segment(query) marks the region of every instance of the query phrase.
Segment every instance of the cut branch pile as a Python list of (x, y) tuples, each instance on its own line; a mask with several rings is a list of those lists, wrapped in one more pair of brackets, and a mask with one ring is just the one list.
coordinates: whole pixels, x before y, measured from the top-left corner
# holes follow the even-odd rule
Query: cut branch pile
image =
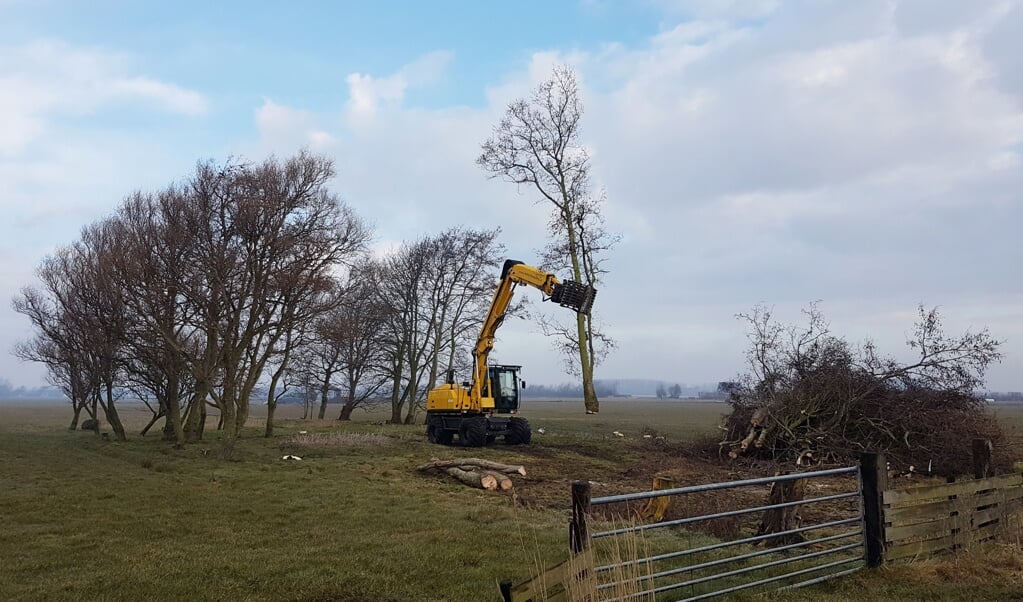
[(513, 489), (513, 484), (509, 475), (525, 476), (526, 472), (524, 467), (520, 465), (511, 465), (475, 458), (462, 458), (464, 459), (438, 460), (417, 467), (417, 471), (432, 473), (445, 473), (450, 475), (468, 486), (491, 491), (507, 491)]

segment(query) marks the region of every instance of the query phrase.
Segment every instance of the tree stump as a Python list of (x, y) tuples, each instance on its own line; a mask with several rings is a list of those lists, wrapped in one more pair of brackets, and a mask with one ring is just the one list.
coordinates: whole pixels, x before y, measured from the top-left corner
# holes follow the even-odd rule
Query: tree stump
[[(806, 538), (800, 533), (784, 533), (798, 527), (801, 519), (798, 513), (798, 505), (777, 508), (770, 508), (764, 512), (756, 535), (765, 535), (775, 533), (785, 534), (765, 539), (764, 543), (765, 547), (772, 547), (802, 542)], [(806, 479), (798, 479), (774, 483), (768, 498), (768, 505), (774, 505), (797, 501), (801, 501), (804, 497)]]

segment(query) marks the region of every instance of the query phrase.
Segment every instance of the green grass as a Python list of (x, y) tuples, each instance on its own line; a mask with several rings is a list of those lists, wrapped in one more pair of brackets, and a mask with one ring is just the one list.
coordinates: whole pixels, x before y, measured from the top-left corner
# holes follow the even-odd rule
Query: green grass
[[(497, 582), (505, 577), (518, 581), (566, 558), (569, 482), (577, 477), (612, 483), (627, 490), (640, 488), (658, 468), (680, 461), (673, 447), (655, 447), (641, 434), (655, 432), (671, 441), (713, 432), (724, 406), (717, 404), (612, 401), (603, 403), (599, 416), (585, 416), (579, 403), (529, 402), (524, 415), (545, 432), (530, 447), (496, 447), (470, 451), (429, 445), (420, 427), (382, 425), (380, 413), (359, 414), (354, 424), (295, 420), (295, 408), (286, 408), (277, 438), (263, 439), (257, 415), (230, 462), (218, 459), (215, 433), (204, 443), (176, 451), (153, 435), (118, 443), (65, 429), (70, 413), (66, 406), (0, 406), (0, 600), (285, 600), (304, 601), (427, 600), (466, 601), (498, 599)], [(959, 586), (932, 567), (922, 581), (911, 565), (856, 575), (841, 582), (786, 594), (786, 600), (863, 600), (865, 591), (884, 593), (873, 599), (936, 600), (993, 600), (1023, 593), (1018, 584), (1023, 571), (1009, 559), (1004, 570), (985, 583)], [(515, 496), (472, 490), (452, 480), (419, 474), (414, 467), (431, 459), (466, 455), (526, 465), (528, 476), (517, 481)], [(135, 434), (148, 416), (145, 408), (125, 406), (125, 420)], [(301, 456), (302, 461), (284, 462), (285, 453)], [(708, 472), (705, 482), (719, 480), (719, 473)]]

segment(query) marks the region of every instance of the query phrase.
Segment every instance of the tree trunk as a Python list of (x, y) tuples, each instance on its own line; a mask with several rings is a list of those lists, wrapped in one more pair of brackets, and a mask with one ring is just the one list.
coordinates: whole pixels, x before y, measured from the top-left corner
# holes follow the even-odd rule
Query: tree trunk
[[(757, 535), (786, 532), (798, 527), (799, 515), (797, 514), (799, 506), (790, 506), (782, 508), (771, 508), (765, 511), (758, 529)], [(804, 494), (806, 479), (798, 479), (789, 481), (774, 483), (768, 498), (768, 505), (774, 505), (803, 500)], [(772, 547), (805, 541), (802, 533), (794, 533), (766, 539), (764, 543), (765, 547)]]
[(191, 443), (201, 441), (203, 436), (205, 419), (205, 400), (209, 393), (208, 385), (203, 381), (198, 381), (196, 385), (195, 391), (186, 411), (184, 430), (185, 441)]
[[(587, 322), (585, 314), (577, 314), (577, 339), (585, 409), (587, 414), (594, 414), (599, 412), (599, 403), (593, 382), (593, 369), (592, 358), (589, 351)], [(565, 221), (569, 245), (569, 252), (574, 279), (581, 284), (585, 282), (579, 260), (579, 248), (576, 240), (577, 236), (573, 223), (573, 216), (568, 212), (569, 202), (566, 191), (562, 190), (565, 201)]]
[(166, 421), (170, 428), (173, 434), (173, 439), (175, 443), (175, 447), (179, 449), (183, 448), (185, 443), (185, 437), (181, 413), (181, 406), (179, 394), (179, 387), (176, 386), (168, 397), (167, 402), (167, 417)]
[(413, 396), (413, 398), (409, 399), (406, 414), (403, 421), (403, 424), (410, 425), (415, 423), (415, 416), (417, 408), (417, 403)]
[(353, 400), (349, 400), (342, 406), (338, 420), (343, 421), (347, 421), (351, 420), (351, 416), (353, 411), (355, 407)]
[(274, 423), (274, 417), (277, 404), (277, 400), (274, 398), (272, 392), (268, 398), (267, 409), (267, 415), (264, 433), (264, 438), (269, 438), (273, 437)]
[(236, 436), (240, 435), (247, 421), (249, 413), (249, 398), (247, 394), (243, 397), (236, 400), (235, 432)]
[(402, 413), (405, 397), (400, 390), (400, 374), (394, 378), (392, 385), (391, 403), (392, 414), (389, 423), (394, 424), (402, 424)]
[(159, 420), (165, 416), (165, 412), (163, 412), (161, 407), (161, 411), (154, 413), (151, 419), (147, 424), (140, 432), (139, 434), (144, 437), (148, 432)]
[(525, 467), (521, 465), (510, 465), (477, 458), (460, 458), (462, 459), (442, 460), (436, 460), (426, 464), (417, 467), (418, 471), (426, 471), (450, 468), (451, 467), (459, 467), (465, 470), (481, 469), (480, 468), (504, 474), (517, 474), (522, 476), (526, 475)]
[(493, 491), (497, 490), (499, 486), (498, 480), (493, 473), (488, 473), (473, 471), (465, 471), (458, 468), (452, 467), (444, 470), (449, 474), (465, 484), (472, 487)]
[(93, 430), (96, 436), (98, 437), (100, 433), (100, 429), (98, 417), (99, 404), (101, 392), (98, 389), (93, 391), (92, 396), (90, 415), (93, 420)]
[(328, 403), (329, 392), (329, 388), (325, 386), (321, 389), (320, 404), (318, 415), (318, 420), (324, 420)]
[(222, 441), (221, 456), (224, 459), (231, 459), (233, 455), (237, 434), (234, 428), (236, 417), (235, 407), (232, 402), (225, 400), (220, 406), (221, 422), (228, 428), (224, 428)]
[(124, 427), (119, 417), (115, 404), (115, 400), (113, 396), (113, 383), (108, 381), (106, 384), (106, 404), (104, 404), (104, 408), (107, 420), (115, 434), (115, 438), (119, 441), (126, 441), (126, 435)]
[(80, 414), (82, 409), (82, 405), (74, 402), (72, 402), (73, 412), (73, 417), (70, 424), (68, 428), (73, 431), (77, 430), (80, 418)]

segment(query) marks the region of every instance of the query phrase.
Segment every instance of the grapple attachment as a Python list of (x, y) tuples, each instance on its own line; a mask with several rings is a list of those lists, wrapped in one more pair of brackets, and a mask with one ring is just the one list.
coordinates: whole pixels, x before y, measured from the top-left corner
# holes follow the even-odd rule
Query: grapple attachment
[(560, 305), (572, 309), (578, 313), (590, 314), (597, 290), (591, 286), (582, 284), (571, 280), (567, 280), (554, 286), (551, 300)]

